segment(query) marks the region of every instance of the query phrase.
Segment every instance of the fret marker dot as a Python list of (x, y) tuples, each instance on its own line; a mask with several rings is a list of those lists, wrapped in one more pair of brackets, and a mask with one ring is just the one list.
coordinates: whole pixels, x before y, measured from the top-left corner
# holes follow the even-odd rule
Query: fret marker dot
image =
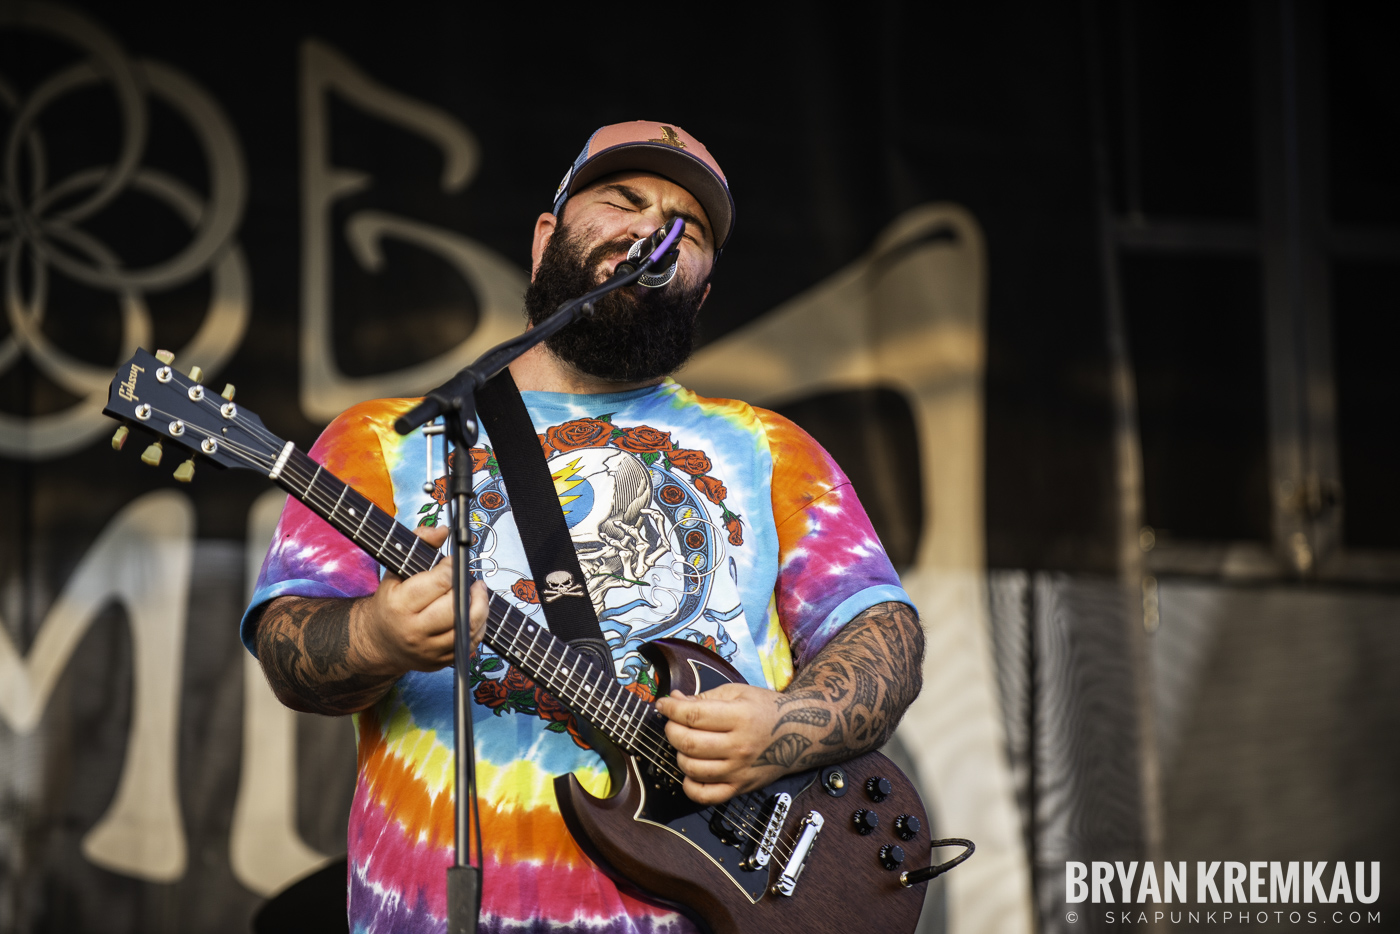
[(355, 509), (353, 508), (349, 508), (348, 511), (349, 515), (354, 516), (357, 514)]
[(403, 548), (402, 544), (396, 543), (395, 542), (395, 547), (398, 551), (403, 552)]

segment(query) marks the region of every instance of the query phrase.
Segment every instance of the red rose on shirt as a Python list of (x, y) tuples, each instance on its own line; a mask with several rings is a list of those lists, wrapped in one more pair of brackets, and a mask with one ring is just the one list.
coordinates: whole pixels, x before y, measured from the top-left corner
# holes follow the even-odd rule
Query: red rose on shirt
[(670, 432), (661, 432), (648, 426), (638, 426), (631, 428), (623, 429), (623, 433), (613, 440), (620, 449), (635, 453), (645, 453), (671, 450)]
[(727, 495), (727, 490), (722, 482), (710, 476), (703, 475), (694, 477), (694, 485), (712, 502), (716, 504), (722, 504)]
[(609, 423), (595, 418), (580, 418), (548, 429), (546, 433), (548, 442), (559, 452), (563, 453), (582, 448), (602, 446), (606, 442), (614, 427)]
[(731, 517), (726, 521), (725, 526), (729, 533), (728, 539), (731, 544), (738, 546), (743, 544), (742, 531), (742, 524), (740, 519), (737, 515)]
[(489, 678), (483, 680), (474, 691), (474, 696), (477, 702), (494, 710), (498, 709), (506, 703), (508, 692), (502, 682)]
[(535, 682), (517, 668), (512, 665), (508, 669), (504, 682), (505, 688), (510, 692), (535, 690)]
[(712, 462), (704, 452), (693, 450), (678, 449), (669, 452), (667, 456), (673, 466), (693, 476), (708, 473), (712, 468)]

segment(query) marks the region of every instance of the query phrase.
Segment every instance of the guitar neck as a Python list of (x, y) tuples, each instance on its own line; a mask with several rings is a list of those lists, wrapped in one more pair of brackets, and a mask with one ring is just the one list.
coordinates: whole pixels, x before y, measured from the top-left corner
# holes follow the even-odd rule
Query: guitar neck
[[(611, 672), (599, 671), (585, 656), (510, 604), (505, 598), (491, 592), (484, 642), (614, 743), (634, 752), (639, 736), (657, 716), (650, 705), (622, 687)], [(283, 449), (269, 476), (289, 493), (386, 568), (403, 577), (427, 571), (439, 562), (443, 556), (393, 517), (289, 443)]]

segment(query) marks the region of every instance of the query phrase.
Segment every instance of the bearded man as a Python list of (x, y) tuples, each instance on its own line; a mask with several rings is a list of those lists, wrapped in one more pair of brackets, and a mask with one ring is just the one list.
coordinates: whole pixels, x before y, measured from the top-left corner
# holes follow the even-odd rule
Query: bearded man
[[(686, 221), (675, 280), (663, 288), (616, 290), (597, 303), (596, 315), (571, 325), (509, 367), (541, 442), (620, 682), (663, 714), (688, 797), (710, 805), (767, 785), (785, 774), (851, 758), (883, 745), (919, 689), (923, 638), (917, 616), (845, 475), (809, 436), (781, 416), (738, 401), (698, 397), (669, 378), (691, 354), (697, 317), (733, 225), (733, 202), (719, 165), (700, 142), (676, 126), (639, 121), (601, 128), (591, 137), (535, 226), (526, 313), (532, 326), (609, 277), (632, 245), (676, 216)], [(359, 772), (349, 828), (348, 913), (353, 931), (443, 931), (446, 924), (445, 868), (453, 861), (452, 619), (450, 560), (404, 580), (388, 572), (299, 503), (288, 501), (241, 630), (279, 699), (293, 709), (356, 717)], [(479, 642), (486, 626), (486, 586), (541, 623), (539, 583), (530, 572), (488, 436), (455, 465), (474, 471), (472, 633), (475, 737), (484, 850), (482, 920), (484, 930), (690, 931), (694, 925), (671, 909), (635, 898), (589, 861), (564, 826), (552, 789), (553, 777), (572, 772), (593, 794), (607, 794), (608, 771), (560, 703)], [(419, 431), (401, 438), (391, 424), (419, 400), (393, 399), (359, 404), (335, 419), (312, 449), (312, 456), (438, 548), (446, 536), (438, 521), (445, 495), (422, 480), (446, 472)], [(636, 648), (662, 635), (693, 640), (721, 654), (748, 679), (697, 695), (653, 698), (655, 680)]]

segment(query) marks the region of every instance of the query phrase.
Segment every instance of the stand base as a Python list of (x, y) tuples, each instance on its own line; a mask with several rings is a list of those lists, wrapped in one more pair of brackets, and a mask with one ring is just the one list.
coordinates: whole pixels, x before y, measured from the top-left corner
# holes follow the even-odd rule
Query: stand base
[(475, 934), (481, 899), (481, 872), (477, 867), (465, 866), (452, 866), (447, 869), (447, 934)]

